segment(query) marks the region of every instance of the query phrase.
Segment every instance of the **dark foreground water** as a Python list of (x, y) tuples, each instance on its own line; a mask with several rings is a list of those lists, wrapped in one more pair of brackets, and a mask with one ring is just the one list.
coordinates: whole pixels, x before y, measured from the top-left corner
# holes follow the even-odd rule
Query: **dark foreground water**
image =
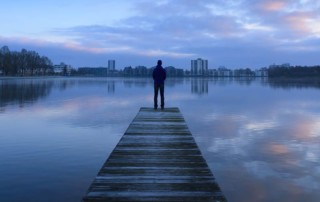
[[(165, 90), (166, 98), (166, 106), (180, 108), (203, 154), (228, 200), (232, 202), (253, 201), (275, 201), (290, 202), (301, 201), (316, 202), (320, 201), (320, 82), (312, 80), (302, 81), (269, 81), (265, 79), (189, 79), (171, 79), (167, 81)], [(109, 78), (0, 78), (0, 201), (8, 202), (33, 201), (80, 201), (95, 176), (125, 131), (141, 106), (153, 107), (153, 91), (151, 79)]]

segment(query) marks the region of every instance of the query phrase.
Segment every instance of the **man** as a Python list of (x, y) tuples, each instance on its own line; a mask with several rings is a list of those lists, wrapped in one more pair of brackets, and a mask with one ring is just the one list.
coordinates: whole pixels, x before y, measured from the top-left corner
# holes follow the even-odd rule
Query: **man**
[(162, 61), (160, 60), (157, 61), (157, 65), (156, 67), (153, 71), (154, 89), (154, 109), (157, 109), (158, 107), (158, 101), (157, 103), (158, 97), (158, 93), (160, 89), (161, 105), (161, 109), (164, 109), (164, 82), (166, 78), (166, 72), (164, 68), (162, 66)]

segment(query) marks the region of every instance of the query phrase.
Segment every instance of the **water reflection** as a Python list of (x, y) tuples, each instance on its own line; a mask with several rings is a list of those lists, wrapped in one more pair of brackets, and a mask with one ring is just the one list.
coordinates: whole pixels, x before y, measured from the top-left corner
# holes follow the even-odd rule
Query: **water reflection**
[(52, 88), (54, 83), (52, 80), (20, 79), (9, 80), (5, 79), (6, 80), (0, 80), (0, 107), (2, 108), (8, 106), (6, 105), (16, 104), (20, 106), (20, 107), (24, 107), (26, 105), (31, 104), (35, 102), (39, 99), (44, 98), (50, 94)]
[[(208, 148), (203, 152), (212, 164), (212, 168), (216, 174), (221, 172), (222, 176), (216, 176), (218, 180), (222, 180), (222, 188), (227, 195), (230, 201), (248, 201), (247, 191), (251, 190), (252, 194), (250, 200), (255, 201), (317, 201), (320, 196), (317, 191), (320, 187), (320, 149), (319, 145), (320, 141), (319, 135), (315, 135), (315, 131), (319, 131), (320, 115), (320, 104), (316, 104), (316, 94), (307, 97), (309, 101), (315, 104), (305, 105), (302, 104), (306, 98), (300, 99), (298, 94), (295, 99), (289, 100), (296, 104), (286, 105), (284, 102), (287, 93), (276, 100), (282, 104), (280, 108), (278, 103), (272, 106), (273, 113), (256, 114), (256, 109), (240, 108), (234, 110), (232, 115), (227, 115), (225, 111), (221, 111), (221, 107), (231, 103), (215, 103), (218, 109), (213, 113), (209, 113), (205, 119), (206, 123), (202, 124), (195, 120), (195, 124), (202, 125), (202, 129), (194, 129), (200, 134), (201, 148)], [(246, 186), (243, 189), (235, 186), (240, 182), (242, 182), (241, 186)], [(203, 131), (211, 131), (212, 136), (208, 136)], [(260, 89), (262, 94), (264, 89)]]
[(296, 88), (300, 89), (305, 88), (320, 88), (320, 79), (316, 78), (311, 78), (293, 79), (295, 78), (287, 79), (283, 78), (279, 79), (263, 77), (259, 78), (253, 77), (228, 77), (226, 78), (190, 78), (191, 88), (191, 93), (195, 94), (202, 95), (208, 94), (210, 86), (215, 86), (238, 85), (242, 85), (249, 86), (254, 84), (258, 84), (262, 86), (267, 86), (273, 88), (291, 89), (291, 88), (295, 89)]
[[(179, 106), (202, 152), (224, 193), (229, 201), (306, 201), (317, 202), (320, 197), (320, 105), (319, 100), (320, 92), (315, 82), (305, 82), (302, 86), (295, 83), (288, 84), (266, 79), (223, 78), (187, 78), (183, 79), (169, 79), (166, 83), (166, 100), (168, 106)], [(0, 79), (1, 110), (6, 109), (4, 113), (0, 113), (0, 159), (3, 163), (0, 168), (0, 199), (12, 199), (9, 201), (19, 201), (18, 195), (32, 197), (32, 193), (57, 196), (77, 193), (71, 201), (79, 201), (99, 168), (113, 148), (141, 106), (152, 106), (153, 99), (152, 78), (43, 78), (39, 79), (25, 78), (23, 79)], [(29, 176), (38, 176), (39, 173), (47, 173), (38, 184), (40, 186), (33, 186)], [(43, 163), (38, 167), (26, 167), (31, 158)], [(14, 188), (15, 194), (11, 194), (7, 184)], [(24, 187), (29, 187), (28, 193), (23, 192)], [(50, 179), (50, 185), (45, 184), (46, 179)], [(45, 186), (47, 192), (40, 192)], [(19, 127), (13, 126), (12, 122), (17, 123)], [(19, 110), (23, 105), (26, 110)], [(86, 179), (79, 183), (85, 175)], [(74, 180), (70, 184), (70, 176)], [(63, 184), (69, 184), (65, 189)], [(74, 184), (79, 186), (76, 190)], [(15, 199), (9, 198), (16, 195)]]
[[(63, 91), (76, 86), (105, 85), (108, 93), (113, 94), (116, 92), (116, 86), (122, 84), (128, 88), (151, 88), (153, 84), (152, 78), (142, 78), (138, 79), (132, 78), (125, 78), (121, 79), (113, 78), (85, 78), (81, 79), (73, 78), (34, 78), (10, 79), (2, 78), (0, 81), (0, 106), (2, 109), (8, 105), (16, 104), (23, 108), (26, 104), (31, 104), (50, 95), (53, 88), (56, 88)], [(190, 85), (191, 94), (204, 95), (208, 94), (211, 86), (242, 85), (249, 86), (253, 84), (259, 84), (262, 86), (269, 86), (272, 88), (281, 88), (285, 89), (294, 88), (320, 88), (320, 79), (289, 79), (253, 78), (241, 78), (243, 77), (235, 78), (232, 77), (228, 78), (188, 78), (184, 79), (174, 78), (169, 78), (166, 83), (167, 88), (173, 88), (180, 85)]]
[(0, 107), (2, 112), (7, 106), (12, 105), (17, 105), (22, 108), (28, 106), (32, 105), (40, 99), (44, 99), (50, 95), (54, 89), (58, 89), (60, 91), (65, 91), (68, 89), (79, 86), (101, 85), (105, 85), (107, 92), (111, 94), (115, 93), (116, 80), (95, 79), (89, 78), (90, 79), (64, 78), (4, 78), (0, 80)]
[(194, 93), (200, 95), (204, 94), (208, 94), (208, 80), (206, 79), (197, 79), (193, 78), (191, 81), (191, 93)]
[(139, 87), (143, 88), (147, 86), (151, 86), (152, 85), (152, 81), (151, 79), (143, 78), (139, 79), (129, 78), (125, 78), (124, 80), (123, 78), (123, 83), (125, 87), (130, 88), (135, 87)]
[(318, 78), (301, 78), (303, 79), (295, 78), (269, 78), (268, 80), (268, 84), (273, 88), (282, 88), (286, 89), (293, 88), (320, 88), (320, 79)]
[(108, 93), (114, 93), (115, 91), (115, 81), (111, 81), (107, 83)]

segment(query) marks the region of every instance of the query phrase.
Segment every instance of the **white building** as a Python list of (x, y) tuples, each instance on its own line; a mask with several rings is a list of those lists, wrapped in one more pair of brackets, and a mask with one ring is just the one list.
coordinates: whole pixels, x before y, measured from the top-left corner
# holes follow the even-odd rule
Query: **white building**
[(70, 75), (71, 73), (72, 67), (69, 65), (67, 65), (63, 63), (62, 63), (58, 65), (54, 65), (53, 68), (53, 73), (58, 74), (63, 74)]
[(232, 75), (232, 71), (223, 66), (222, 66), (218, 68), (218, 76), (221, 77), (231, 77)]
[(200, 76), (207, 75), (208, 73), (208, 60), (204, 60), (200, 58), (196, 59), (198, 60), (191, 60), (191, 75)]
[(115, 69), (115, 60), (108, 60), (108, 70), (110, 70), (114, 71)]
[(262, 68), (255, 71), (255, 76), (258, 77), (268, 77), (268, 69), (266, 68)]
[(59, 74), (63, 73), (63, 72), (67, 67), (68, 66), (62, 63), (59, 65), (54, 65), (53, 68), (53, 72), (57, 74)]

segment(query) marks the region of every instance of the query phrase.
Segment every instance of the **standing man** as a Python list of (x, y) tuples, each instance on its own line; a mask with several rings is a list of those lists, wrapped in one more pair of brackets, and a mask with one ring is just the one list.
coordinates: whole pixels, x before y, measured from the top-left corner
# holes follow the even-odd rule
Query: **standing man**
[(162, 66), (162, 61), (160, 60), (157, 61), (157, 65), (156, 67), (153, 71), (154, 89), (154, 109), (157, 109), (158, 105), (158, 101), (157, 103), (158, 97), (158, 92), (160, 88), (161, 104), (161, 109), (164, 109), (164, 82), (166, 78), (166, 71)]

